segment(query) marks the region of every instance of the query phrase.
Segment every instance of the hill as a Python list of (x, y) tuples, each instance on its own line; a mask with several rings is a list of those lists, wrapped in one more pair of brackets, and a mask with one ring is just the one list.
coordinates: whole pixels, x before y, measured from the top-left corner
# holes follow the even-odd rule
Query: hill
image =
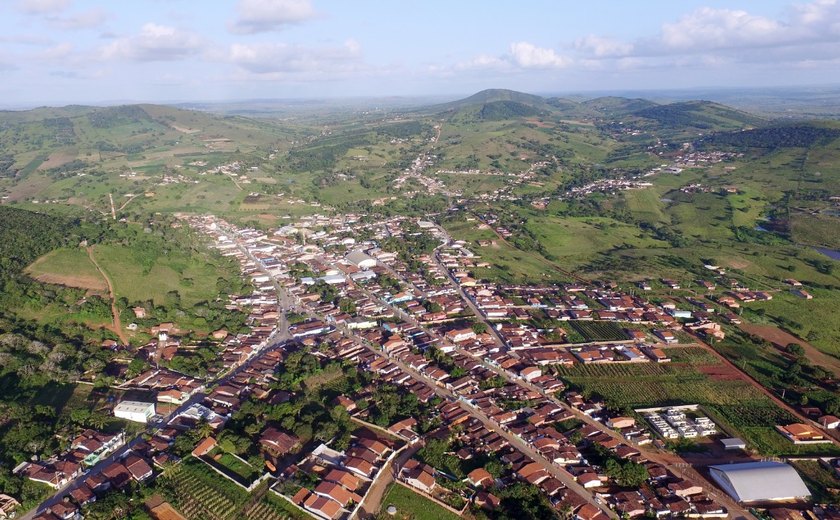
[(430, 109), (438, 112), (453, 111), (465, 108), (501, 102), (511, 102), (537, 108), (545, 108), (547, 105), (546, 99), (539, 96), (511, 90), (503, 89), (487, 89), (481, 91), (466, 98), (447, 103), (432, 106)]
[(730, 130), (756, 126), (767, 123), (766, 119), (723, 105), (708, 101), (688, 101), (661, 105), (649, 106), (632, 112), (632, 115), (648, 120), (668, 129), (679, 129), (694, 128), (708, 130)]
[(593, 111), (600, 116), (615, 117), (619, 117), (636, 112), (658, 106), (655, 102), (638, 98), (627, 98), (611, 96), (606, 96), (584, 101), (580, 104), (582, 107)]

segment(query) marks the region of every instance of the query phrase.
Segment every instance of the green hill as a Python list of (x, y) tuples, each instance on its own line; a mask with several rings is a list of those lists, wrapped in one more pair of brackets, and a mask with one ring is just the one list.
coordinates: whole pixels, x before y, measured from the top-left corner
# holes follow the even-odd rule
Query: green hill
[(539, 96), (506, 89), (486, 89), (463, 99), (451, 102), (433, 106), (432, 109), (439, 112), (459, 110), (464, 108), (489, 104), (499, 102), (511, 102), (532, 107), (543, 108), (547, 106), (546, 99)]
[(679, 128), (683, 129), (692, 128), (707, 130), (732, 130), (764, 124), (768, 121), (757, 116), (716, 103), (708, 101), (688, 101), (661, 105), (650, 106), (632, 112), (632, 115), (654, 122), (664, 128), (674, 129)]
[(633, 99), (613, 96), (606, 96), (584, 101), (580, 105), (585, 108), (594, 111), (600, 116), (613, 117), (621, 117), (639, 111), (658, 106), (656, 103), (648, 100), (636, 98)]

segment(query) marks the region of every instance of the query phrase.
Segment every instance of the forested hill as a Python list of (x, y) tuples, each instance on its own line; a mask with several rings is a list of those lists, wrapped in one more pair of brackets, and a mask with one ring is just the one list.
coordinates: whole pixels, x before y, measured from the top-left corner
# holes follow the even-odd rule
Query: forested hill
[(36, 258), (56, 248), (81, 240), (81, 227), (79, 219), (68, 219), (5, 206), (0, 206), (0, 271), (0, 287), (4, 279), (19, 273)]

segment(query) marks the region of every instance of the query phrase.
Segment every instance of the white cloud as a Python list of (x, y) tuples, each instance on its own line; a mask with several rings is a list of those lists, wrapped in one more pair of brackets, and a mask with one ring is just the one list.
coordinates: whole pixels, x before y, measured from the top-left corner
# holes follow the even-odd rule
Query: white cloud
[(604, 57), (617, 57), (626, 56), (632, 53), (634, 46), (630, 43), (594, 35), (589, 35), (579, 39), (575, 43), (576, 49), (599, 58)]
[(315, 18), (319, 16), (309, 0), (240, 0), (237, 6), (237, 19), (230, 27), (233, 32), (248, 34), (281, 30), (291, 25)]
[(171, 27), (148, 22), (141, 29), (139, 34), (132, 36), (118, 38), (103, 48), (102, 56), (107, 59), (119, 58), (145, 62), (154, 61), (171, 61), (183, 59), (200, 53), (205, 45), (197, 35)]
[(510, 47), (510, 57), (515, 64), (523, 68), (549, 69), (556, 68), (565, 68), (571, 64), (572, 60), (566, 57), (559, 55), (552, 49), (539, 47), (533, 44), (524, 41), (512, 43)]
[(260, 75), (271, 75), (277, 77), (293, 75), (299, 76), (327, 78), (340, 76), (362, 69), (360, 45), (354, 40), (348, 40), (342, 46), (324, 47), (309, 47), (279, 43), (232, 44), (228, 54), (228, 61), (250, 73)]
[(734, 47), (746, 45), (763, 45), (782, 42), (788, 39), (786, 27), (774, 20), (754, 15), (742, 10), (716, 9), (703, 7), (685, 16), (676, 22), (663, 24), (661, 41), (666, 47), (674, 49), (701, 49)]
[(56, 28), (67, 30), (71, 30), (90, 29), (100, 27), (106, 20), (108, 16), (104, 10), (97, 8), (66, 16), (47, 16), (46, 21)]
[(20, 0), (18, 3), (18, 7), (24, 12), (28, 14), (34, 14), (38, 15), (54, 13), (65, 10), (70, 4), (70, 0)]

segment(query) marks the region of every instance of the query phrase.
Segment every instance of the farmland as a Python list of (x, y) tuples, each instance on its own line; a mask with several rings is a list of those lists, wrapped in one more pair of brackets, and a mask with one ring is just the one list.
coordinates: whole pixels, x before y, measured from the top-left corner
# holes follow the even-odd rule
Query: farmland
[(294, 510), (268, 494), (256, 501), (249, 500), (249, 493), (211, 471), (201, 462), (195, 459), (189, 458), (169, 470), (163, 480), (163, 491), (168, 500), (189, 520), (201, 520), (208, 519), (225, 520), (239, 518), (262, 518), (266, 520), (281, 520), (289, 518), (304, 518)]
[(572, 321), (570, 324), (572, 328), (582, 335), (585, 341), (589, 342), (610, 341), (620, 341), (628, 339), (621, 326), (613, 322), (603, 321)]
[(748, 442), (748, 447), (763, 455), (785, 455), (828, 454), (837, 452), (832, 446), (794, 446), (774, 430), (775, 424), (788, 424), (796, 421), (793, 416), (776, 405), (750, 383), (742, 379), (707, 374), (721, 374), (723, 367), (717, 359), (700, 347), (670, 348), (675, 360), (666, 364), (598, 364), (556, 368), (557, 374), (573, 386), (592, 396), (601, 396), (609, 407), (627, 411), (637, 408), (686, 404), (699, 404), (729, 433), (740, 436)]

